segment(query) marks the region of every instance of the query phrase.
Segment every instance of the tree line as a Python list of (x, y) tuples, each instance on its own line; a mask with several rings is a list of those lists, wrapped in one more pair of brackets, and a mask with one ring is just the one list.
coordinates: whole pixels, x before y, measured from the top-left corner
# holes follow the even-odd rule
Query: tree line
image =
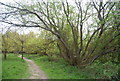
[(51, 36), (49, 32), (45, 31), (44, 32), (42, 31), (40, 35), (33, 33), (35, 32), (30, 32), (27, 34), (19, 34), (18, 32), (11, 30), (7, 31), (6, 33), (2, 34), (1, 33), (2, 39), (2, 51), (4, 55), (4, 59), (7, 59), (7, 55), (5, 54), (9, 53), (22, 54), (22, 58), (24, 54), (37, 54), (51, 56), (51, 54), (55, 54), (56, 52), (56, 55), (59, 54), (59, 51), (57, 47), (57, 40), (55, 40), (55, 39), (52, 35)]

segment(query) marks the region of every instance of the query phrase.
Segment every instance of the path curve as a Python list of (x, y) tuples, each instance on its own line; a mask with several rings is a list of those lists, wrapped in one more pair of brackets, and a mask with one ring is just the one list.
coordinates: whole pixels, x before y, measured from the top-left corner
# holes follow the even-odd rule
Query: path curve
[[(29, 67), (29, 71), (31, 75), (30, 75), (29, 79), (48, 79), (48, 76), (39, 68), (41, 67), (39, 67), (31, 60), (24, 57), (22, 58), (27, 62)], [(22, 55), (18, 56), (21, 57), (21, 56)]]

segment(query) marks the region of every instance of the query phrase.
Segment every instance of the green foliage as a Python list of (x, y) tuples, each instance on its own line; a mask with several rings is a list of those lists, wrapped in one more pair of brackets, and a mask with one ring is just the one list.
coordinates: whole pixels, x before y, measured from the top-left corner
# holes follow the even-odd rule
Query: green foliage
[(47, 56), (38, 57), (34, 57), (34, 55), (31, 55), (33, 56), (27, 58), (34, 60), (37, 64), (41, 68), (48, 74), (50, 80), (51, 79), (111, 79), (111, 76), (116, 75), (118, 73), (119, 65), (115, 64), (114, 64), (111, 62), (102, 63), (98, 60), (90, 66), (86, 66), (88, 67), (82, 69), (78, 69), (77, 67), (69, 65), (69, 64), (62, 59), (58, 57), (54, 57), (54, 59), (53, 57), (54, 61), (49, 61), (49, 57)]
[(111, 79), (111, 76), (118, 74), (119, 65), (113, 63), (109, 61), (110, 62), (102, 63), (98, 60), (97, 61), (90, 66), (89, 66), (82, 70), (86, 73), (88, 73), (89, 78), (92, 77), (90, 78), (101, 79)]
[(2, 72), (2, 78), (5, 79), (18, 79), (27, 78), (29, 76), (28, 71), (27, 63), (16, 55), (12, 54), (8, 54), (7, 57), (8, 55), (8, 59), (6, 60), (2, 59), (2, 69), (3, 67)]
[(0, 52), (0, 81), (2, 78), (2, 54)]
[(108, 55), (102, 56), (103, 57), (99, 58), (99, 60), (101, 63), (105, 63), (109, 61), (116, 64), (119, 64), (119, 58), (118, 60), (119, 54), (118, 52), (115, 53), (109, 53)]
[(75, 67), (70, 65), (62, 59), (58, 58), (59, 57), (54, 58), (54, 61), (49, 61), (49, 57), (47, 56), (43, 56), (41, 57), (27, 57), (30, 59), (34, 60), (36, 62), (39, 67), (40, 65), (40, 68), (46, 72), (48, 75), (50, 80), (51, 79), (85, 79), (86, 77), (86, 75), (82, 74), (80, 70)]
[[(43, 65), (44, 68), (47, 67), (46, 70), (50, 76), (51, 77), (61, 78), (67, 74), (71, 75), (64, 78), (86, 78), (84, 77), (91, 78), (111, 78), (109, 77), (113, 75), (118, 72), (116, 72), (118, 68), (117, 66), (112, 63), (117, 62), (119, 62), (117, 58), (120, 50), (120, 32), (118, 27), (118, 23), (119, 19), (117, 10), (118, 6), (117, 7), (116, 2), (113, 6), (112, 3), (100, 3), (100, 5), (96, 3), (93, 6), (91, 3), (86, 5), (84, 8), (81, 3), (76, 3), (76, 7), (75, 5), (71, 5), (66, 2), (61, 3), (59, 2), (55, 4), (54, 2), (50, 2), (44, 3), (45, 2), (42, 2), (38, 3), (33, 3), (32, 5), (24, 4), (25, 7), (23, 7), (17, 6), (20, 8), (12, 7), (13, 8), (19, 9), (13, 14), (9, 13), (11, 17), (14, 17), (13, 20), (18, 20), (22, 27), (22, 25), (27, 25), (33, 28), (35, 24), (42, 28), (47, 30), (42, 30), (39, 36), (31, 32), (27, 34), (19, 34), (16, 32), (7, 32), (2, 35), (6, 38), (4, 38), (3, 49), (1, 50), (5, 51), (6, 48), (8, 53), (9, 52), (17, 52), (34, 53), (38, 53), (42, 55), (46, 55), (49, 57), (38, 58), (34, 60), (39, 64)], [(84, 70), (79, 72), (77, 68), (71, 66), (67, 67), (68, 66), (64, 65), (65, 62), (49, 62), (51, 58), (60, 53), (63, 58), (72, 65), (74, 65), (80, 68), (82, 66), (86, 66)], [(101, 63), (96, 63), (92, 65), (87, 67), (87, 65), (92, 64), (97, 58), (101, 58), (99, 59)], [(42, 63), (41, 63), (44, 58), (46, 65)], [(97, 12), (92, 12), (92, 14), (90, 9), (94, 10), (93, 11), (97, 10)], [(12, 9), (8, 10), (10, 12), (14, 11)], [(104, 68), (109, 65), (108, 69)], [(50, 67), (55, 67), (51, 69), (47, 68)], [(10, 6), (2, 4), (2, 5), (10, 7)], [(65, 67), (69, 70), (65, 70), (64, 66)], [(54, 70), (52, 69), (60, 69), (58, 70)], [(73, 71), (77, 72), (75, 73), (71, 72)], [(53, 72), (55, 75), (52, 75), (52, 72)], [(88, 73), (92, 73), (92, 75), (90, 74), (86, 74)], [(56, 75), (57, 74), (63, 74), (61, 75)], [(23, 42), (24, 40), (24, 45), (21, 41)], [(107, 61), (112, 61), (110, 62), (105, 62)], [(59, 50), (57, 47), (58, 44)], [(92, 22), (88, 21), (92, 20)], [(9, 22), (9, 18), (8, 21), (6, 22)], [(17, 25), (17, 22), (16, 24), (13, 25)], [(16, 12), (19, 11), (19, 13)], [(23, 48), (23, 50), (20, 49)], [(78, 71), (79, 73), (77, 74)]]

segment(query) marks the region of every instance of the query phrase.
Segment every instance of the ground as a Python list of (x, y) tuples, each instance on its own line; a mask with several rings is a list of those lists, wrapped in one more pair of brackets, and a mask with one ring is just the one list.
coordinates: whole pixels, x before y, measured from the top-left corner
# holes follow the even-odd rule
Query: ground
[[(30, 76), (29, 79), (48, 79), (48, 76), (40, 69), (41, 68), (37, 66), (33, 61), (28, 59), (24, 57), (23, 59), (28, 63)], [(21, 57), (20, 55), (19, 57)]]

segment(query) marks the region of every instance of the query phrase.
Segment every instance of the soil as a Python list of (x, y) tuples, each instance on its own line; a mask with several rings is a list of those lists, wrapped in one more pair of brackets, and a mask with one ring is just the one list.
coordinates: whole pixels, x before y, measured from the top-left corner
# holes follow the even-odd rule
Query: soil
[[(48, 79), (48, 76), (44, 73), (45, 72), (41, 70), (39, 66), (35, 65), (37, 64), (35, 63), (31, 60), (24, 57), (23, 58), (28, 64), (30, 76), (28, 79), (44, 79)], [(21, 57), (20, 55), (19, 57)], [(45, 81), (46, 81), (47, 80), (45, 80)]]

